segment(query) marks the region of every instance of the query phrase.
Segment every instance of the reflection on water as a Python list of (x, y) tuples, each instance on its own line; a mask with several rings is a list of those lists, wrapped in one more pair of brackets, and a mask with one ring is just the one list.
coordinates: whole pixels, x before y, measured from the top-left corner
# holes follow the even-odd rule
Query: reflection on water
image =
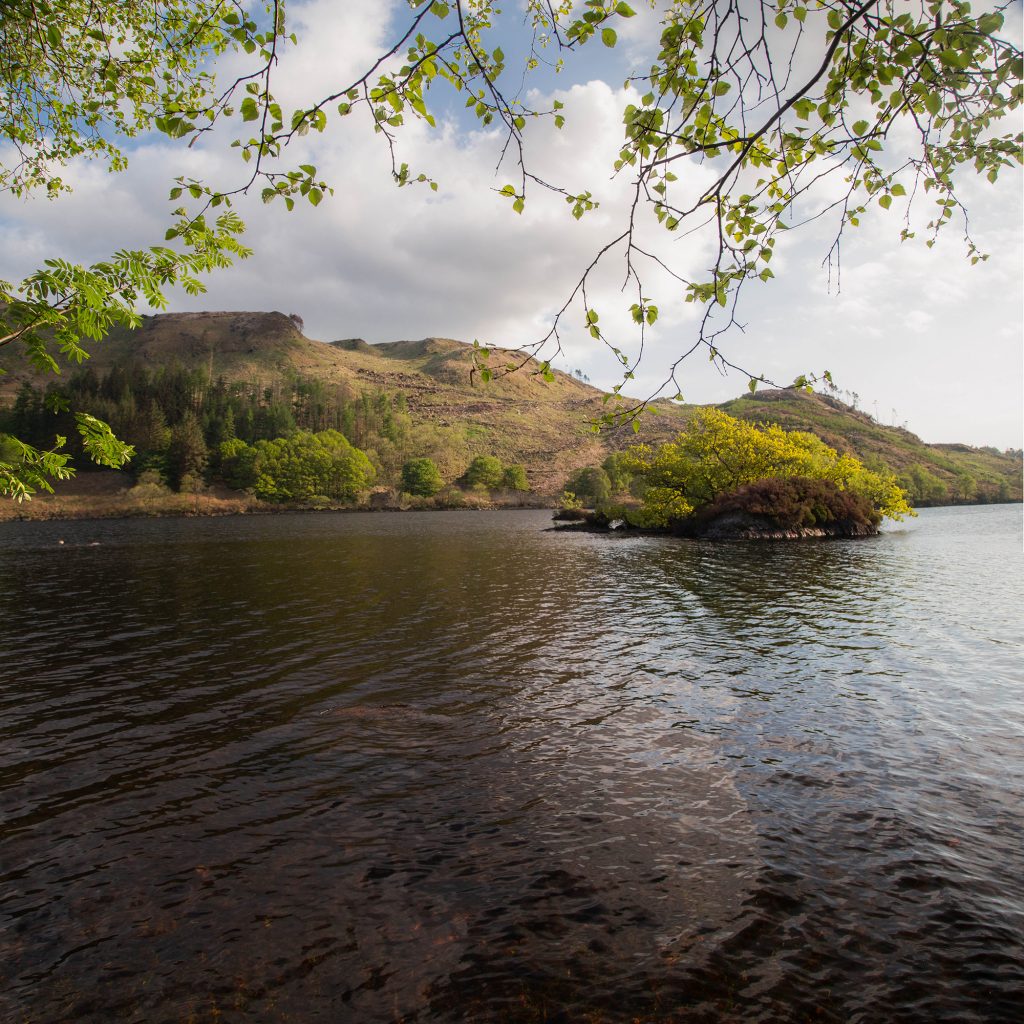
[(719, 544), (549, 533), (545, 513), (298, 516), (235, 520), (6, 524), (0, 527), (0, 852), (0, 1017), (20, 1021), (1017, 1021), (1024, 982), (1024, 797), (1019, 507), (933, 510), (875, 540), (788, 545)]

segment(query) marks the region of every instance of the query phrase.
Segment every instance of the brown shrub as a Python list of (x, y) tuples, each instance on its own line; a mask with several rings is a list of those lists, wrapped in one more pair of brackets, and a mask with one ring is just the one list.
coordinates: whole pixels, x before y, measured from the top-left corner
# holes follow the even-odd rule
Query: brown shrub
[(696, 525), (704, 524), (727, 514), (744, 514), (765, 519), (781, 529), (788, 530), (806, 527), (825, 527), (833, 525), (877, 526), (881, 518), (865, 496), (842, 490), (831, 481), (800, 477), (773, 477), (742, 486), (736, 490), (720, 496), (712, 503), (699, 510), (695, 517)]

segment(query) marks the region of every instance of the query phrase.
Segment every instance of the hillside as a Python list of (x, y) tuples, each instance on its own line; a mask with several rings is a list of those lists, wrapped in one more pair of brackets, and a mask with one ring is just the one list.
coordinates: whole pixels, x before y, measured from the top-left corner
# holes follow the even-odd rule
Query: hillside
[[(776, 423), (786, 429), (812, 432), (838, 451), (853, 453), (871, 467), (885, 467), (899, 475), (915, 504), (942, 503), (949, 500), (1021, 500), (1021, 458), (992, 449), (980, 449), (960, 444), (928, 444), (906, 429), (880, 424), (867, 414), (827, 395), (785, 390), (769, 390), (746, 395), (718, 406), (731, 415), (752, 422)], [(934, 481), (938, 481), (947, 489), (944, 495)]]
[[(277, 312), (207, 312), (147, 316), (138, 331), (115, 330), (101, 343), (93, 345), (88, 366), (100, 379), (112, 369), (180, 367), (201, 373), (206, 379), (239, 382), (261, 391), (301, 378), (313, 379), (354, 397), (364, 394), (402, 395), (412, 420), (456, 433), (470, 455), (494, 454), (506, 462), (523, 463), (535, 492), (556, 495), (572, 469), (599, 464), (610, 451), (620, 450), (638, 439), (630, 428), (594, 433), (590, 424), (607, 409), (600, 390), (557, 370), (551, 383), (543, 381), (532, 359), (519, 371), (483, 383), (473, 366), (473, 346), (449, 339), (435, 338), (370, 345), (358, 338), (322, 343), (303, 336), (299, 321)], [(852, 452), (874, 467), (886, 466), (901, 476), (917, 504), (957, 500), (1020, 500), (1020, 457), (961, 445), (928, 445), (906, 430), (885, 426), (829, 396), (795, 391), (763, 391), (722, 404), (720, 408), (739, 418), (811, 431), (838, 450)], [(645, 414), (640, 440), (655, 444), (674, 435), (696, 407), (657, 402)], [(55, 381), (39, 375), (13, 352), (0, 353), (0, 406), (10, 405), (24, 381), (40, 388)], [(492, 348), (489, 365), (495, 370), (524, 360), (522, 353)]]
[[(522, 463), (535, 490), (543, 494), (557, 494), (571, 470), (602, 460), (609, 451), (622, 449), (637, 439), (630, 428), (595, 434), (590, 424), (607, 409), (601, 391), (559, 370), (550, 383), (543, 380), (533, 359), (518, 372), (499, 376), (484, 385), (473, 370), (473, 346), (449, 339), (436, 338), (371, 345), (358, 338), (324, 343), (306, 338), (292, 319), (281, 313), (247, 313), (210, 312), (147, 316), (137, 331), (116, 330), (92, 347), (88, 366), (100, 379), (115, 367), (143, 366), (151, 370), (174, 365), (203, 371), (211, 381), (220, 377), (265, 388), (299, 377), (313, 378), (353, 394), (381, 392), (404, 395), (409, 414), (417, 421), (463, 431), (469, 454), (494, 454), (506, 462)], [(14, 352), (0, 352), (0, 405), (11, 403), (23, 382), (45, 387), (55, 379), (39, 375)], [(674, 435), (680, 421), (677, 408), (661, 402), (646, 416), (646, 436), (659, 441)], [(489, 366), (495, 371), (524, 360), (523, 354), (491, 348)]]

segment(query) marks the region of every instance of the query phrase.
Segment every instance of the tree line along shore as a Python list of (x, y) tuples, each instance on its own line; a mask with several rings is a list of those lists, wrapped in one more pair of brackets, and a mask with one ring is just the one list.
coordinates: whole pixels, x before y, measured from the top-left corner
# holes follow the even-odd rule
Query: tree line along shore
[[(70, 421), (79, 407), (94, 410), (135, 450), (128, 471), (83, 472), (48, 495), (1, 509), (2, 518), (265, 513), (287, 509), (381, 509), (559, 507), (568, 512), (584, 507), (595, 510), (598, 524), (618, 520), (637, 528), (678, 528), (686, 520), (707, 519), (707, 508), (759, 480), (791, 478), (825, 481), (814, 486), (790, 483), (747, 495), (745, 511), (775, 507), (777, 524), (809, 527), (820, 521), (849, 521), (861, 528), (883, 515), (903, 515), (914, 505), (1020, 500), (1010, 475), (976, 478), (963, 469), (951, 485), (925, 465), (913, 463), (897, 475), (876, 458), (861, 460), (830, 447), (809, 431), (787, 431), (766, 421), (757, 426), (719, 410), (699, 409), (687, 419), (677, 440), (659, 445), (632, 445), (565, 474), (560, 489), (534, 487), (526, 465), (474, 450), (472, 424), (440, 424), (414, 417), (403, 392), (361, 391), (293, 373), (268, 385), (213, 379), (201, 368), (176, 365), (150, 370), (135, 363), (99, 374), (89, 367), (47, 388), (23, 381), (12, 402), (0, 407), (0, 433), (26, 438), (39, 448), (64, 435), (74, 462), (84, 470), (90, 464)], [(867, 503), (856, 509), (834, 491), (865, 496)]]

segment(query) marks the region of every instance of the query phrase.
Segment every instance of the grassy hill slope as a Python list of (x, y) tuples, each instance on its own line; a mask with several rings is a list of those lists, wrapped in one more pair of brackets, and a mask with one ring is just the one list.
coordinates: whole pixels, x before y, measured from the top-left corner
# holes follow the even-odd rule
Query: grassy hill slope
[[(959, 444), (928, 444), (906, 429), (880, 424), (867, 414), (827, 395), (785, 390), (769, 390), (746, 395), (718, 406), (731, 415), (752, 422), (776, 423), (786, 429), (812, 432), (838, 451), (853, 453), (871, 467), (886, 467), (908, 483), (933, 477), (947, 487), (948, 497), (956, 500), (980, 496), (992, 500), (1021, 500), (1021, 458), (992, 448), (975, 448)], [(924, 495), (910, 493), (916, 504), (930, 503)], [(974, 493), (966, 493), (973, 481)]]

